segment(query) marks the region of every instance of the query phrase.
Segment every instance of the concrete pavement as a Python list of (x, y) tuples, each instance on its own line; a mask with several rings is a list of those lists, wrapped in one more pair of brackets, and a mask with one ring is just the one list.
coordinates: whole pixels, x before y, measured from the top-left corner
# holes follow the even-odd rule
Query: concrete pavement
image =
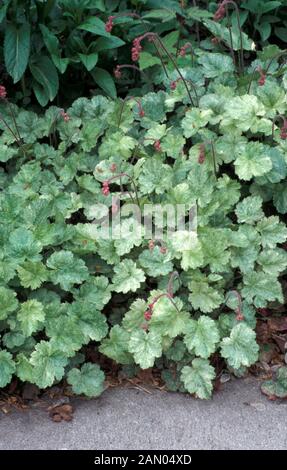
[(287, 449), (287, 401), (270, 401), (260, 393), (260, 382), (252, 378), (233, 380), (224, 384), (221, 391), (215, 393), (213, 399), (209, 401), (197, 400), (187, 395), (170, 393), (151, 390), (151, 395), (139, 390), (123, 388), (108, 389), (100, 398), (92, 400), (72, 399), (75, 408), (73, 421), (69, 422), (54, 423), (43, 409), (35, 407), (25, 411), (14, 411), (8, 415), (0, 414), (0, 449), (83, 449), (104, 450), (133, 449), (137, 450), (152, 449), (166, 450), (221, 449)]

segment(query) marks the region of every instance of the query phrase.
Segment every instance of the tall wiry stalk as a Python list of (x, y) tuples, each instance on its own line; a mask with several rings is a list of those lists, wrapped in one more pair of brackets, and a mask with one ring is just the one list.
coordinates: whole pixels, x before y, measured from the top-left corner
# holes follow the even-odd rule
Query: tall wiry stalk
[(132, 96), (126, 96), (122, 101), (120, 111), (118, 122), (118, 128), (119, 128), (121, 123), (124, 106), (129, 100), (133, 100), (137, 102), (139, 110), (139, 115), (140, 117), (144, 117), (145, 114), (141, 104), (140, 100)]
[[(120, 13), (116, 15), (110, 16), (109, 17), (107, 22), (106, 23), (106, 30), (107, 32), (111, 32), (114, 25), (113, 20), (120, 17), (130, 17), (138, 19), (142, 24), (147, 32), (149, 32), (146, 23), (145, 23), (140, 15), (136, 13), (131, 13), (127, 12), (125, 13)], [(156, 42), (152, 41), (159, 59), (161, 60), (160, 52), (158, 48)], [(163, 63), (163, 67), (166, 77), (169, 78), (167, 70), (164, 63)]]
[[(118, 178), (125, 177), (127, 177), (130, 181), (134, 189), (137, 202), (138, 206), (140, 206), (137, 190), (137, 188), (134, 180), (131, 176), (124, 172), (114, 175), (114, 176), (103, 182), (102, 188), (102, 192), (104, 196), (105, 196), (109, 195), (110, 191), (109, 186), (112, 181)], [(133, 202), (133, 198), (130, 194), (130, 196)]]
[(121, 70), (124, 69), (132, 69), (138, 72), (144, 76), (148, 83), (149, 81), (152, 86), (152, 84), (149, 78), (144, 71), (143, 72), (140, 68), (133, 64), (118, 64), (114, 70), (114, 76), (119, 79), (121, 78)]
[(170, 276), (167, 288), (167, 292), (171, 298), (172, 296), (173, 298), (174, 292), (173, 283), (176, 278), (180, 279), (179, 278), (179, 273), (177, 271), (173, 271)]
[(225, 302), (226, 304), (228, 300), (231, 295), (235, 295), (235, 298), (236, 296), (238, 302), (238, 306), (235, 310), (236, 314), (236, 318), (239, 322), (240, 321), (244, 320), (244, 316), (242, 310), (242, 298), (239, 292), (235, 289), (230, 291), (229, 291), (226, 298)]
[(17, 123), (13, 107), (10, 103), (7, 97), (7, 92), (5, 87), (1, 85), (0, 88), (0, 100), (1, 100), (7, 105), (15, 128), (15, 131), (14, 131), (3, 116), (4, 115), (0, 114), (0, 118), (6, 127), (14, 138), (18, 146), (22, 151), (25, 157), (26, 153), (25, 150), (23, 146), (22, 140)]
[[(196, 98), (197, 106), (199, 106), (199, 98), (197, 93), (196, 88), (193, 82), (189, 79), (185, 79), (188, 84), (191, 84)], [(180, 77), (170, 83), (170, 86), (171, 90), (175, 90), (178, 82), (182, 80), (182, 78)]]
[(259, 66), (255, 66), (252, 71), (251, 77), (249, 83), (247, 93), (249, 93), (251, 88), (251, 86), (256, 74), (256, 72), (259, 72), (260, 76), (260, 78), (258, 82), (259, 85), (264, 85), (265, 81), (266, 78), (270, 68), (274, 60), (278, 59), (286, 54), (287, 54), (287, 50), (285, 49), (274, 55), (269, 61), (269, 62), (263, 71), (261, 67)]
[(219, 5), (217, 10), (214, 15), (213, 19), (216, 21), (223, 19), (225, 15), (227, 10), (224, 9), (230, 7), (228, 6), (233, 6), (236, 16), (239, 31), (240, 43), (239, 64), (239, 71), (240, 73), (244, 73), (244, 57), (243, 40), (243, 36), (240, 21), (240, 17), (238, 5), (232, 0), (223, 0)]
[(285, 49), (281, 51), (277, 54), (271, 58), (265, 70), (266, 75), (267, 74), (274, 60), (278, 59), (282, 56), (286, 55), (287, 53), (287, 49)]
[[(141, 43), (145, 38), (151, 39), (152, 38), (157, 41), (159, 46), (171, 61), (178, 74), (180, 78), (183, 82), (190, 100), (193, 107), (194, 103), (190, 91), (188, 87), (187, 82), (177, 65), (176, 61), (170, 52), (168, 51), (163, 42), (157, 33), (148, 32), (134, 40), (133, 45), (132, 54), (132, 58), (134, 61), (138, 59), (140, 51), (142, 50)], [(194, 90), (196, 91), (196, 87), (191, 80), (190, 82)], [(164, 63), (162, 57), (161, 58), (162, 65)]]
[(274, 139), (275, 128), (275, 124), (277, 120), (281, 120), (282, 122), (282, 126), (280, 129), (280, 138), (284, 140), (286, 140), (287, 138), (287, 118), (284, 116), (280, 114), (279, 114), (275, 116), (272, 121), (272, 139)]
[(229, 31), (230, 43), (230, 50), (233, 61), (233, 62), (236, 68), (236, 60), (234, 50), (233, 42), (232, 31), (232, 27), (229, 15), (227, 11), (227, 27)]

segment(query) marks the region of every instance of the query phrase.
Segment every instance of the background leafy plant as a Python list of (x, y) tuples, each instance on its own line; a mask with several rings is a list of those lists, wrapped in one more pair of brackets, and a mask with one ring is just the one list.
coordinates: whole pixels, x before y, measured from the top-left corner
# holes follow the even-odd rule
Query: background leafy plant
[[(203, 8), (206, 4), (191, 7), (173, 0), (166, 1), (163, 9), (162, 3), (156, 0), (141, 2), (90, 0), (42, 0), (3, 0), (0, 12), (0, 35), (3, 41), (2, 57), (3, 69), (2, 81), (6, 84), (9, 76), (15, 100), (27, 105), (34, 102), (34, 96), (41, 107), (56, 99), (59, 105), (70, 104), (77, 96), (89, 95), (100, 90), (113, 98), (118, 94), (139, 93), (139, 87), (143, 87), (140, 94), (151, 91), (154, 77), (152, 71), (156, 74), (162, 63), (154, 44), (147, 44), (139, 60), (140, 70), (149, 69), (144, 76), (126, 68), (120, 81), (114, 81), (113, 74), (115, 64), (131, 64), (130, 51), (132, 40), (150, 30), (162, 37), (164, 45), (169, 52), (178, 55), (181, 46), (188, 40), (194, 47), (201, 44), (213, 34), (223, 40), (219, 50), (231, 46), (225, 22), (218, 24), (212, 20), (213, 12)], [(238, 51), (239, 33), (235, 20), (232, 23), (233, 37), (232, 47)], [(106, 31), (105, 24), (110, 16), (114, 16), (112, 32)], [(244, 49), (252, 50), (253, 42), (244, 35)], [(208, 39), (204, 47), (215, 49)], [(165, 53), (161, 52), (164, 60), (168, 59)]]
[[(118, 7), (119, 1), (108, 5), (108, 11), (103, 0), (41, 1), (32, 1), (20, 0), (14, 1), (4, 0), (0, 12), (2, 36), (4, 40), (3, 53), (6, 71), (15, 83), (21, 82), (21, 89), (18, 93), (18, 99), (23, 98), (27, 103), (32, 89), (40, 105), (44, 106), (65, 91), (65, 84), (69, 83), (69, 99), (76, 95), (82, 94), (88, 87), (99, 87), (109, 95), (114, 97), (116, 93), (113, 79), (110, 73), (112, 66), (112, 61), (118, 48), (126, 43), (117, 36), (112, 35), (105, 30), (105, 21), (108, 14)], [(101, 66), (108, 59), (109, 64), (107, 70)]]
[(266, 44), (267, 41), (274, 42), (279, 40), (279, 42), (286, 42), (287, 8), (287, 4), (286, 0), (273, 1), (273, 0), (268, 1), (258, 0), (247, 0), (238, 2), (240, 7), (242, 10), (241, 15), (243, 28), (255, 41), (259, 40), (261, 44)]

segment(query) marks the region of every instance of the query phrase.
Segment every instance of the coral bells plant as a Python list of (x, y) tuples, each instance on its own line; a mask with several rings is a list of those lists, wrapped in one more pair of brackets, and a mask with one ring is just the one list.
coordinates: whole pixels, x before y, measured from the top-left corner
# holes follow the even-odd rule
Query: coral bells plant
[[(279, 60), (275, 57), (269, 70), (270, 50), (264, 51), (250, 63), (250, 76), (259, 64), (267, 75), (264, 85), (258, 86), (256, 70), (252, 88), (247, 91), (249, 77), (239, 77), (231, 56), (217, 52), (199, 53), (197, 48), (192, 71), (188, 59), (178, 59), (184, 82), (165, 54), (169, 77), (163, 72), (158, 79), (160, 88), (138, 96), (112, 99), (98, 95), (77, 100), (64, 111), (70, 119), (65, 120), (58, 107), (53, 106), (41, 114), (11, 105), (21, 138), (21, 149), (17, 131), (2, 88), (0, 131), (1, 188), (0, 199), (0, 388), (17, 381), (35, 384), (43, 390), (63, 380), (74, 393), (97, 397), (104, 389), (104, 372), (99, 365), (113, 362), (123, 374), (156, 367), (168, 389), (184, 391), (202, 399), (211, 398), (214, 385), (224, 371), (242, 376), (259, 358), (260, 348), (255, 331), (258, 318), (265, 323), (275, 310), (277, 318), (285, 316), (282, 278), (287, 272), (286, 118), (287, 112), (286, 77), (278, 72)], [(193, 92), (189, 100), (184, 83), (190, 91), (189, 76), (195, 83), (198, 100)], [(173, 80), (178, 85), (175, 91), (170, 85)]]

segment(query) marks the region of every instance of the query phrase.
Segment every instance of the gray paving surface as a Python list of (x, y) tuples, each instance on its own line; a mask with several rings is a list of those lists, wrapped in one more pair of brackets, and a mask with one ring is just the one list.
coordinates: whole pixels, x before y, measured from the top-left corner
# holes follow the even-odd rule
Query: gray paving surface
[(259, 382), (250, 378), (225, 383), (221, 391), (215, 394), (211, 401), (201, 401), (185, 395), (162, 392), (153, 390), (151, 395), (135, 389), (120, 388), (107, 390), (99, 399), (91, 400), (76, 399), (74, 403), (75, 407), (74, 418), (72, 422), (53, 423), (46, 412), (35, 407), (27, 411), (15, 411), (8, 415), (0, 414), (0, 449), (91, 449), (95, 450), (122, 449), (157, 449), (161, 450), (174, 449), (185, 450), (203, 449), (287, 449), (287, 401), (271, 402), (260, 393)]

